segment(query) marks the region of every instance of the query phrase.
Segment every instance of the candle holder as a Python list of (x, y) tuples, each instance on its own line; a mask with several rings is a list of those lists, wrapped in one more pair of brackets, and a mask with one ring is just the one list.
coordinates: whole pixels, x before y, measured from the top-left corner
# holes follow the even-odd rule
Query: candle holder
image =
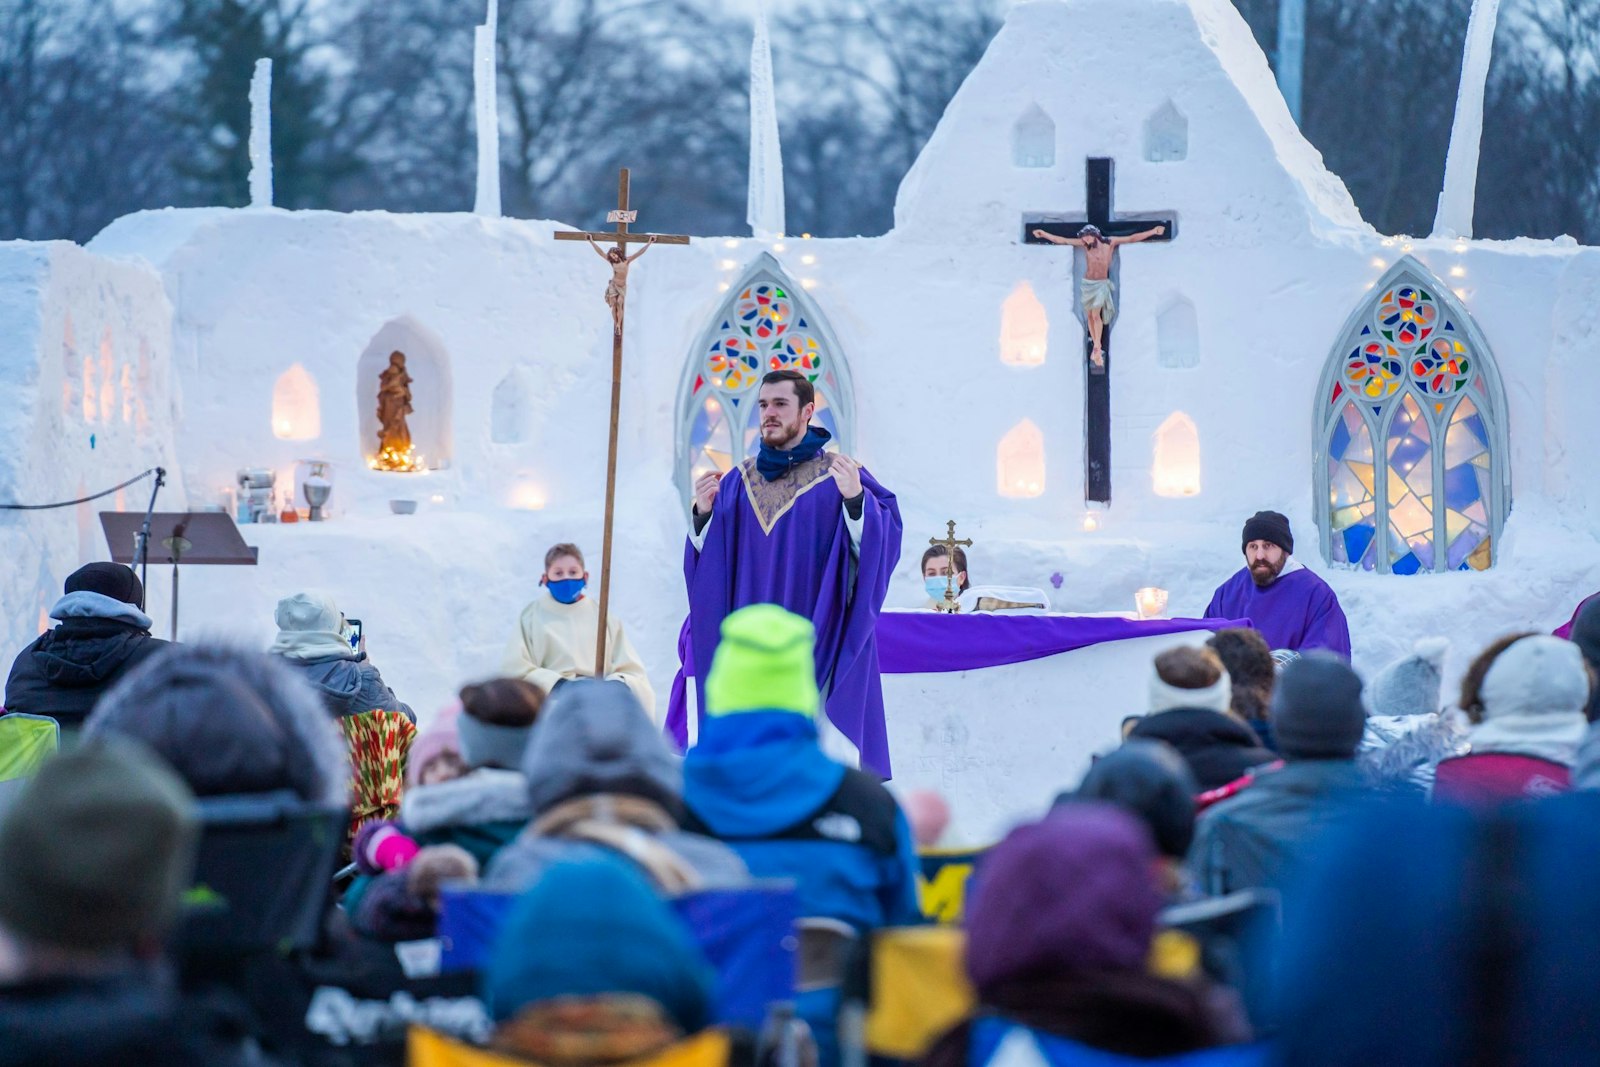
[(1162, 617), (1166, 609), (1169, 595), (1167, 590), (1156, 587), (1145, 587), (1137, 590), (1134, 597), (1136, 612), (1140, 619), (1154, 619)]

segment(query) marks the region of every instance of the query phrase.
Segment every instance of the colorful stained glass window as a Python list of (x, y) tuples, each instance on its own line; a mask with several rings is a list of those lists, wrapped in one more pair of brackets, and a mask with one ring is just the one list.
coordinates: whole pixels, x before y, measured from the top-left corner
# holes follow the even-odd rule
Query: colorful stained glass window
[(1391, 271), (1356, 315), (1335, 349), (1322, 388), (1323, 451), (1318, 460), (1318, 480), (1327, 493), (1328, 511), (1321, 516), (1330, 562), (1401, 574), (1489, 567), (1495, 535), (1509, 505), (1509, 490), (1504, 481), (1504, 436), (1496, 414), (1505, 406), (1492, 362), (1465, 309), (1415, 261), (1407, 259)]
[(1327, 458), (1329, 481), (1332, 537), (1331, 554), (1335, 561), (1369, 568), (1376, 531), (1375, 469), (1371, 435), (1364, 418), (1354, 403), (1347, 402), (1333, 428)]
[(826, 428), (844, 449), (849, 447), (850, 384), (829, 333), (809, 295), (791, 285), (771, 257), (763, 257), (743, 283), (730, 289), (705, 336), (691, 371), (680, 409), (684, 414), (680, 474), (690, 481), (711, 469), (725, 471), (759, 449), (756, 396), (761, 378), (772, 370), (794, 369), (806, 374), (817, 391), (817, 410), (812, 423)]

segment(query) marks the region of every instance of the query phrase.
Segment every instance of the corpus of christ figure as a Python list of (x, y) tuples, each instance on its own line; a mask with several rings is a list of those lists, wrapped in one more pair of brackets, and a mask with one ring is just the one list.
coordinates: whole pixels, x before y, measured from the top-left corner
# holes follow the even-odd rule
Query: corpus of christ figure
[(612, 311), (615, 335), (622, 334), (628, 270), (631, 264), (645, 253), (658, 240), (654, 234), (646, 237), (644, 246), (631, 256), (624, 255), (621, 248), (602, 249), (591, 236), (585, 235), (592, 248), (611, 265), (613, 273), (605, 291), (605, 301)]
[[(819, 722), (825, 749), (840, 758), (857, 757), (862, 767), (888, 778), (890, 766), (876, 643), (876, 624), (901, 547), (902, 523), (896, 498), (853, 459), (824, 449), (831, 435), (809, 423), (816, 410), (815, 388), (807, 376), (793, 369), (767, 373), (758, 392), (760, 450), (725, 474), (711, 471), (696, 481), (691, 533), (684, 556), (690, 610), (685, 665), (692, 663), (704, 715), (705, 684), (727, 615), (750, 604), (773, 603), (812, 621), (816, 631), (814, 655), (818, 685), (825, 698), (825, 722)], [(688, 734), (686, 694), (675, 685), (667, 727), (681, 747)]]
[(1103, 337), (1104, 328), (1116, 315), (1114, 284), (1109, 276), (1116, 249), (1125, 244), (1141, 242), (1165, 234), (1165, 226), (1161, 224), (1128, 236), (1106, 238), (1097, 226), (1088, 223), (1080, 229), (1076, 237), (1059, 237), (1039, 228), (1033, 231), (1034, 238), (1054, 244), (1084, 248), (1086, 262), (1080, 297), (1092, 341), (1091, 361), (1097, 370), (1104, 370)]

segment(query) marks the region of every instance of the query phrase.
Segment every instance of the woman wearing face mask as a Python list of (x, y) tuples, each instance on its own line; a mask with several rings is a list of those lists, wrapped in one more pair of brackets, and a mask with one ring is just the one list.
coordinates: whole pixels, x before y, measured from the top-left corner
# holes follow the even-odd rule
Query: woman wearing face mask
[[(920, 562), (928, 600), (923, 609), (932, 610), (943, 600), (950, 581), (952, 561), (948, 550), (941, 545), (931, 547), (924, 552)], [(963, 549), (957, 546), (954, 551), (954, 592), (957, 597), (970, 587), (967, 568), (967, 559)]]
[[(528, 680), (547, 694), (560, 682), (579, 677), (592, 677), (599, 617), (596, 601), (585, 594), (589, 578), (579, 547), (563, 542), (547, 550), (540, 594), (522, 611), (519, 626), (508, 647), (501, 673)], [(627, 638), (616, 612), (608, 614), (605, 679), (626, 684), (647, 712), (654, 714), (654, 696), (645, 669)]]

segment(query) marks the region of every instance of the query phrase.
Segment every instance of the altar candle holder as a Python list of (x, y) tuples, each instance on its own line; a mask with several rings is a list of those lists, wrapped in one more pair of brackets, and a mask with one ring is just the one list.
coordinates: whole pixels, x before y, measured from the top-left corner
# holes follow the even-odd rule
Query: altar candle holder
[(1162, 617), (1167, 605), (1169, 595), (1167, 590), (1156, 587), (1144, 587), (1135, 592), (1135, 603), (1137, 615), (1141, 619), (1153, 619)]

